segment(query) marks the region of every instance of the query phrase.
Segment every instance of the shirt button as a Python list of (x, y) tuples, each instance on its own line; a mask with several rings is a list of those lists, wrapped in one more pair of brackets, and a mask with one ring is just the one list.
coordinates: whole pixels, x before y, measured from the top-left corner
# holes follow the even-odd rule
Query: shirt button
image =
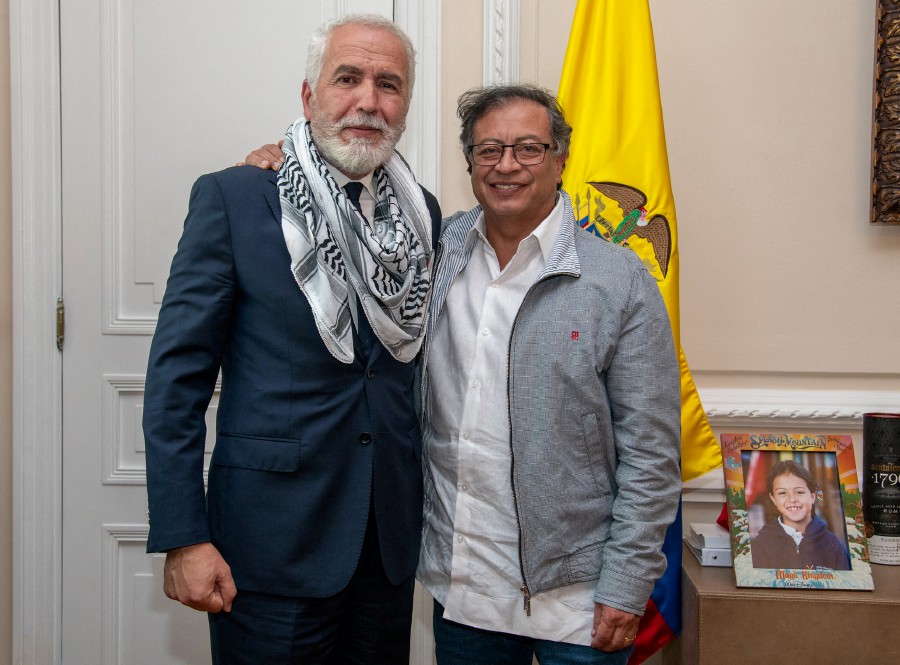
[(366, 377), (369, 379), (374, 379), (376, 375), (376, 371), (372, 368), (369, 368), (366, 373)]
[(360, 434), (359, 439), (360, 443), (367, 445), (371, 442), (372, 438), (370, 433), (366, 432), (364, 432)]
[(472, 387), (476, 388), (480, 385), (480, 381), (478, 379), (474, 379), (471, 383)]
[(460, 487), (460, 488), (463, 492), (467, 492), (468, 490), (468, 485), (466, 484), (462, 484)]
[(495, 288), (499, 288), (499, 284), (496, 282), (491, 282), (491, 287)]
[(483, 336), (487, 336), (490, 334), (490, 330), (488, 328), (484, 328), (480, 331)]
[(464, 540), (462, 535), (457, 535), (457, 542), (462, 543), (463, 541)]
[(469, 440), (470, 438), (470, 437), (469, 433), (465, 432), (467, 433), (463, 433), (462, 438), (465, 440)]

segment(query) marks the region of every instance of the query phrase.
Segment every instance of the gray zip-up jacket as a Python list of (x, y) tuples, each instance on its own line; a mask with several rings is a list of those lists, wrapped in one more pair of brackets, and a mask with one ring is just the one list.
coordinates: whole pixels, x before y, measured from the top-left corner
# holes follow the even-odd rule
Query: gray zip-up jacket
[[(633, 252), (595, 237), (576, 226), (568, 195), (564, 196), (564, 219), (548, 263), (526, 295), (513, 324), (508, 354), (508, 399), (511, 437), (513, 494), (520, 528), (521, 569), (526, 596), (578, 582), (597, 580), (594, 601), (642, 616), (654, 584), (667, 567), (661, 550), (666, 529), (675, 518), (680, 496), (680, 375), (669, 319), (657, 285)], [(453, 280), (469, 262), (475, 244), (465, 240), (482, 210), (478, 207), (445, 220), (435, 273), (422, 372), (422, 417), (427, 421), (428, 389), (427, 365), (432, 335)], [(434, 483), (425, 447), (425, 525), (419, 579), (449, 579), (452, 549), (446, 527), (436, 522)]]

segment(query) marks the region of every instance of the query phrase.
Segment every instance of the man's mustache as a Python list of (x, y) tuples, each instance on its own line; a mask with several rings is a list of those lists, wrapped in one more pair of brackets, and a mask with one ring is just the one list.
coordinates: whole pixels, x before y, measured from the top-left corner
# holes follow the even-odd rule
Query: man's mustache
[(354, 127), (363, 127), (377, 130), (383, 132), (387, 132), (389, 128), (386, 122), (381, 118), (375, 115), (362, 113), (359, 113), (353, 116), (342, 118), (338, 123), (338, 129), (341, 130)]

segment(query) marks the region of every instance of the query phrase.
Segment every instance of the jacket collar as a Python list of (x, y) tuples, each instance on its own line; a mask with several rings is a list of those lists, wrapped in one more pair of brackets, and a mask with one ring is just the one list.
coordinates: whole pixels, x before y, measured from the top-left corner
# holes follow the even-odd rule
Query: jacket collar
[[(575, 245), (576, 224), (570, 198), (565, 191), (559, 191), (563, 201), (563, 220), (551, 253), (543, 269), (538, 277), (538, 281), (550, 275), (565, 274), (580, 276), (581, 272), (580, 264)], [(470, 233), (483, 211), (480, 205), (468, 211), (457, 213), (446, 220), (441, 236), (441, 241), (448, 256), (462, 252), (464, 256), (463, 267), (467, 264), (475, 245), (475, 234)]]
[(274, 217), (280, 224), (282, 215), (280, 202), (277, 185), (277, 172), (270, 170), (267, 173), (268, 177), (267, 179), (271, 184), (273, 186), (265, 188), (265, 199)]

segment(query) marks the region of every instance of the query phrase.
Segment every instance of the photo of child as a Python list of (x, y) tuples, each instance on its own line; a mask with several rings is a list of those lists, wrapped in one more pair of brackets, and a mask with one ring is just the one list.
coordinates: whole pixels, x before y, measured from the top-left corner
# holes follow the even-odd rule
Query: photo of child
[(874, 590), (872, 568), (869, 563), (857, 463), (851, 436), (842, 434), (790, 433), (721, 433), (728, 528), (735, 582), (738, 587), (762, 587), (788, 589), (823, 589)]
[[(825, 520), (817, 515), (817, 503), (822, 506), (825, 495), (833, 492), (823, 492), (810, 469), (805, 465), (807, 454), (796, 454), (800, 460), (779, 458), (775, 453), (758, 452), (756, 460), (751, 460), (749, 466), (758, 479), (763, 468), (770, 467), (765, 477), (765, 494), (758, 488), (754, 505), (750, 511), (751, 533), (751, 554), (754, 568), (781, 569), (817, 569), (850, 570), (850, 562), (843, 525), (843, 514), (838, 501), (837, 510), (833, 504), (830, 510), (840, 518), (832, 517), (832, 524), (839, 528), (843, 539), (834, 533)], [(815, 469), (820, 476), (827, 475), (828, 469)], [(817, 453), (816, 461), (826, 456)]]

